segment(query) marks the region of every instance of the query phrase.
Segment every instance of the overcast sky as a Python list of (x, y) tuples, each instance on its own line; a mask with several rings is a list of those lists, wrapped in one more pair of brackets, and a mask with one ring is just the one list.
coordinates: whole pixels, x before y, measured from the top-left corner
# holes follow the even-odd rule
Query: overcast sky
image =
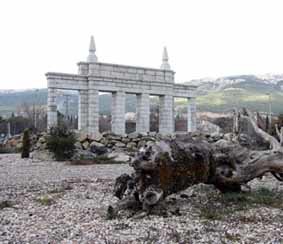
[(72, 73), (77, 73), (77, 61), (86, 61), (90, 36), (94, 35), (96, 43), (98, 60), (104, 62), (159, 68), (163, 46), (167, 46), (171, 66), (176, 73), (176, 82), (182, 82), (204, 77), (215, 77), (240, 74), (250, 74), (283, 73), (283, 0), (170, 0), (112, 0), (45, 0), (2, 0), (0, 4), (0, 89), (17, 89), (46, 87), (47, 83), (44, 74), (49, 71)]

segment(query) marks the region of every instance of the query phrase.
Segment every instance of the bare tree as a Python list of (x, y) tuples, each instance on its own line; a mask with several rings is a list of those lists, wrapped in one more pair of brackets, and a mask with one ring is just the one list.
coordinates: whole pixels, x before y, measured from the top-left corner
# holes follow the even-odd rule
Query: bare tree
[(22, 103), (17, 109), (17, 114), (22, 115), (22, 116), (27, 118), (28, 120), (32, 122), (34, 129), (38, 131), (42, 131), (46, 129), (46, 123), (47, 117), (46, 106), (44, 105), (34, 105), (36, 104), (31, 105), (27, 103)]

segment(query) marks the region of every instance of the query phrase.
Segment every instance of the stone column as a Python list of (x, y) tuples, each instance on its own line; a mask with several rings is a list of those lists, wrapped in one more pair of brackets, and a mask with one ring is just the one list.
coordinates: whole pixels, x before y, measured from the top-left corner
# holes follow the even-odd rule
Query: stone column
[(162, 134), (170, 134), (174, 132), (174, 118), (173, 109), (174, 103), (173, 96), (167, 95), (163, 96), (162, 96), (158, 99), (160, 100), (159, 117), (159, 133)]
[(112, 93), (112, 119), (111, 123), (112, 127), (112, 132), (119, 135), (124, 135), (125, 133), (125, 98), (126, 96), (125, 92), (119, 91), (118, 92)]
[(79, 108), (78, 115), (78, 129), (82, 132), (88, 133), (88, 105), (89, 107), (88, 98), (88, 91), (86, 90), (80, 90), (79, 93), (79, 103), (78, 110)]
[(150, 128), (149, 129), (150, 123), (150, 98), (149, 94), (143, 93), (137, 95), (137, 101), (136, 112), (137, 116), (136, 125), (136, 131), (140, 133), (144, 133), (149, 132)]
[(57, 118), (57, 112), (56, 95), (56, 89), (54, 88), (48, 88), (48, 102), (47, 107), (48, 105), (47, 112), (47, 117), (48, 117), (47, 121), (47, 125), (48, 129), (53, 126), (57, 126), (58, 123)]
[(188, 132), (192, 132), (196, 131), (196, 105), (195, 98), (188, 98), (188, 102), (187, 119), (187, 124)]
[(88, 92), (88, 132), (91, 137), (99, 132), (99, 91), (94, 89), (89, 89)]

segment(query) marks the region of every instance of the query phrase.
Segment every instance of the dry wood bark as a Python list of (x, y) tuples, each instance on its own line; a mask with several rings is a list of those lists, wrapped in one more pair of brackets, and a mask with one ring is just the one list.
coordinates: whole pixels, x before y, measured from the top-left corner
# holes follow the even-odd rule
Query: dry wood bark
[[(230, 191), (240, 191), (242, 185), (269, 172), (273, 174), (277, 180), (283, 180), (283, 149), (281, 145), (283, 136), (283, 129), (277, 130), (279, 141), (259, 128), (251, 112), (245, 109), (239, 113), (235, 114), (235, 120), (237, 124), (237, 128), (236, 132), (231, 139), (222, 139), (215, 141), (209, 140), (212, 139), (201, 135), (198, 136), (190, 135), (177, 136), (175, 140), (163, 140), (141, 148), (131, 163), (134, 170), (132, 175), (125, 174), (117, 178), (114, 191), (116, 196), (121, 200), (117, 202), (117, 206), (109, 207), (108, 214), (109, 218), (115, 217), (118, 211), (125, 208), (131, 208), (135, 210), (142, 209), (149, 212), (167, 196), (185, 189), (192, 185), (200, 183), (213, 184), (223, 192)], [(248, 130), (243, 129), (244, 126), (248, 127)], [(246, 135), (240, 132), (246, 131)], [(253, 143), (252, 137), (256, 138)]]

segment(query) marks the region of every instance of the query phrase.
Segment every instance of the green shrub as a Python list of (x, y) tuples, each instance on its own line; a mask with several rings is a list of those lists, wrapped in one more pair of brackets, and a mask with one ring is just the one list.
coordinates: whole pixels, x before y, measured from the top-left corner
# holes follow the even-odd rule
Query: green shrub
[(29, 156), (31, 145), (30, 134), (29, 129), (25, 129), (24, 132), (22, 143), (22, 148), (21, 157), (24, 158), (29, 158)]
[(50, 128), (49, 135), (48, 133), (47, 140), (47, 148), (50, 152), (54, 153), (56, 160), (61, 161), (71, 159), (75, 152), (75, 146), (76, 138), (74, 133), (70, 130), (68, 130), (66, 126), (62, 125), (59, 126)]
[(43, 205), (48, 206), (54, 204), (55, 202), (54, 198), (52, 198), (52, 197), (48, 195), (43, 195), (45, 196), (42, 196), (36, 199), (37, 201), (38, 202)]

